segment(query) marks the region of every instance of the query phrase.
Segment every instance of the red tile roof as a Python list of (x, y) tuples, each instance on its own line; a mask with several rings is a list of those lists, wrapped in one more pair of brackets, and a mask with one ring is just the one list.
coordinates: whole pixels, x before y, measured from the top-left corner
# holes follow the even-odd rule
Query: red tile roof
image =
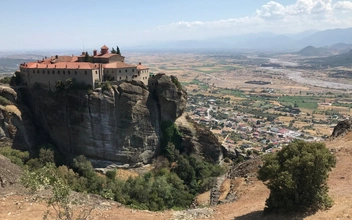
[(100, 48), (102, 49), (110, 49), (105, 45)]
[(103, 67), (106, 68), (136, 68), (137, 66), (129, 64), (127, 64), (123, 62), (114, 62), (112, 63), (104, 64)]
[(118, 54), (108, 53), (105, 54), (100, 54), (96, 56), (93, 57), (96, 58), (110, 58), (114, 56), (119, 56), (124, 58), (125, 57)]
[(138, 65), (137, 68), (139, 70), (146, 70), (150, 68), (147, 67), (142, 65)]
[(52, 63), (54, 64), (49, 63), (41, 62), (43, 63), (33, 62), (29, 62), (31, 63), (27, 63), (25, 67), (31, 69), (39, 68), (42, 69), (84, 69), (96, 69), (98, 68), (98, 64), (89, 63), (85, 62), (66, 62)]

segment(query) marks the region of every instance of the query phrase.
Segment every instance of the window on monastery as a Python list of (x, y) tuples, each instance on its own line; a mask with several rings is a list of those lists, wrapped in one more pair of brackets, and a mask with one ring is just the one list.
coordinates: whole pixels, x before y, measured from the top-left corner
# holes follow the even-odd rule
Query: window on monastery
[(134, 72), (134, 69), (132, 69), (132, 72)]
[(128, 79), (128, 76), (126, 76), (126, 79)]
[(68, 74), (70, 74), (70, 71), (68, 71)]
[(77, 71), (75, 71), (75, 75), (77, 75)]
[(126, 68), (125, 72), (129, 71), (127, 70)]
[(87, 71), (85, 71), (85, 75), (87, 75)]
[(108, 69), (106, 72), (107, 73), (109, 73)]
[(52, 74), (55, 74), (55, 71), (53, 69)]
[(99, 74), (97, 73), (99, 72), (95, 71), (96, 74)]
[(42, 73), (45, 74), (45, 70), (42, 70)]
[(120, 77), (120, 81), (122, 79), (120, 75), (119, 79)]
[(140, 71), (138, 71), (138, 74), (140, 74)]
[[(121, 70), (119, 70), (119, 73), (121, 73)], [(120, 76), (120, 78), (121, 78), (121, 77)]]
[(37, 70), (38, 75), (39, 74), (39, 70)]
[(60, 70), (59, 71), (58, 69), (57, 74), (60, 74)]
[(63, 71), (63, 74), (65, 74), (65, 71)]
[(47, 74), (50, 74), (50, 72), (51, 71), (47, 70)]
[(35, 73), (35, 70), (33, 70), (33, 73)]

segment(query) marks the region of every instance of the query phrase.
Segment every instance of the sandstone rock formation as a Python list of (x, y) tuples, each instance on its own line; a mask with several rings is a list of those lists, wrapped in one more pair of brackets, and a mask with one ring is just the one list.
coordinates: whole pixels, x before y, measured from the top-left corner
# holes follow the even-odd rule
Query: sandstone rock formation
[[(133, 166), (149, 163), (160, 151), (160, 144), (162, 136), (161, 125), (163, 121), (174, 122), (182, 115), (187, 103), (187, 94), (179, 83), (176, 77), (159, 74), (150, 78), (148, 87), (140, 81), (123, 82), (118, 85), (113, 85), (110, 91), (97, 90), (90, 93), (80, 90), (68, 90), (60, 92), (48, 91), (39, 87), (27, 88), (20, 87), (17, 92), (17, 106), (22, 116), (11, 119), (12, 123), (4, 124), (6, 119), (2, 121), (5, 126), (12, 125), (19, 144), (22, 149), (30, 150), (37, 144), (41, 143), (45, 138), (49, 139), (65, 156), (69, 160), (79, 155), (84, 155), (92, 162), (95, 167), (105, 167), (111, 165), (121, 166), (127, 164)], [(184, 135), (182, 143), (189, 152), (199, 154), (209, 161), (218, 162), (222, 157), (221, 146), (213, 134), (209, 130), (186, 120), (185, 123), (177, 123), (179, 129)], [(9, 129), (4, 129), (3, 135), (12, 138)]]
[(217, 162), (221, 161), (223, 158), (223, 154), (221, 145), (218, 140), (210, 130), (188, 119), (183, 115), (176, 120), (176, 124), (179, 130), (182, 135), (183, 140), (182, 141), (182, 145), (186, 152), (187, 153), (193, 153), (201, 156), (208, 161)]

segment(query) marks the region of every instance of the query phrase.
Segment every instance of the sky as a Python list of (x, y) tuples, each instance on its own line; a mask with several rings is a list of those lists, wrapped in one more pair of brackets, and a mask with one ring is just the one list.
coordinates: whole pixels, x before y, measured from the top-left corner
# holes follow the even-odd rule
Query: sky
[(85, 49), (98, 49), (103, 45), (125, 47), (143, 45), (147, 43), (168, 41), (205, 39), (220, 36), (227, 36), (250, 33), (263, 32), (271, 32), (280, 34), (289, 33), (294, 33), (312, 29), (319, 30), (338, 28), (347, 28), (352, 27), (352, 1), (340, 0), (278, 0), (274, 1), (262, 0), (123, 0), (62, 0), (58, 1), (38, 0), (0, 0), (0, 51), (13, 50)]

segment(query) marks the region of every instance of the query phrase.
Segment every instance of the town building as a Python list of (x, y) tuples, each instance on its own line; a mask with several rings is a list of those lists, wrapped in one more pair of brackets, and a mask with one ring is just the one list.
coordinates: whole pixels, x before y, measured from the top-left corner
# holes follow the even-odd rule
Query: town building
[(149, 77), (149, 68), (141, 64), (135, 65), (125, 63), (125, 57), (115, 53), (109, 53), (109, 48), (105, 45), (101, 47), (101, 50), (99, 54), (95, 49), (92, 56), (90, 56), (84, 52), (79, 56), (58, 56), (58, 55), (48, 58), (44, 58), (35, 62), (22, 63), (20, 66), (20, 72), (21, 82), (29, 86), (32, 86), (37, 83), (50, 89), (56, 88), (55, 87), (56, 82), (60, 81), (64, 81), (70, 78), (74, 79), (79, 83), (91, 85), (94, 89), (99, 82), (108, 81), (116, 82), (138, 80), (144, 82), (147, 86)]

